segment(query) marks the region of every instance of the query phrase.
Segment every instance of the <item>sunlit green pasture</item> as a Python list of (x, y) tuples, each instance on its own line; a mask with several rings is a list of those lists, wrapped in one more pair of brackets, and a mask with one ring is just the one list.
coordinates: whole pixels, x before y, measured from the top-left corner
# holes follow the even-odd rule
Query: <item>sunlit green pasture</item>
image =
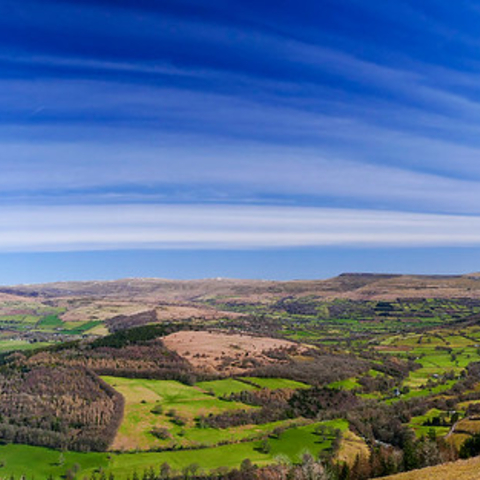
[(51, 345), (51, 343), (43, 342), (39, 342), (31, 343), (24, 340), (19, 340), (7, 339), (5, 340), (0, 340), (0, 353), (10, 352), (11, 351), (24, 351)]
[(271, 378), (249, 377), (242, 377), (242, 380), (253, 384), (258, 387), (262, 388), (275, 389), (292, 389), (309, 388), (310, 386), (304, 383), (292, 380), (281, 378)]
[[(56, 479), (63, 478), (68, 470), (77, 465), (78, 470), (77, 478), (82, 478), (100, 470), (114, 475), (121, 480), (151, 468), (158, 472), (162, 464), (166, 462), (178, 473), (190, 465), (195, 464), (201, 469), (208, 471), (223, 467), (232, 468), (237, 467), (247, 458), (257, 465), (265, 465), (276, 462), (280, 458), (299, 463), (303, 454), (310, 453), (315, 456), (331, 448), (333, 436), (327, 432), (323, 439), (314, 432), (318, 423), (285, 430), (278, 438), (268, 438), (270, 451), (263, 454), (260, 448), (261, 441), (244, 442), (212, 448), (163, 452), (109, 453), (91, 453), (61, 452), (45, 448), (20, 445), (0, 445), (0, 461), (3, 465), (0, 469), (0, 475), (26, 475), (28, 479), (45, 480), (51, 475)], [(322, 422), (325, 426), (345, 431), (348, 427), (348, 422), (341, 420)]]
[[(197, 443), (208, 444), (213, 444), (224, 441), (247, 438), (256, 433), (261, 433), (261, 430), (240, 428), (232, 431), (224, 431), (208, 428), (198, 428), (196, 419), (201, 415), (206, 415), (235, 410), (245, 410), (256, 408), (242, 403), (223, 400), (208, 394), (197, 387), (185, 385), (175, 381), (136, 379), (130, 379), (114, 377), (103, 377), (103, 379), (121, 393), (125, 399), (125, 409), (124, 418), (112, 448), (121, 450), (148, 449), (175, 444), (190, 445)], [(170, 435), (168, 439), (160, 439), (153, 435), (151, 430), (155, 427), (167, 429)], [(161, 411), (155, 411), (160, 406)], [(179, 417), (183, 422), (178, 422)]]
[(254, 390), (258, 388), (257, 387), (238, 380), (232, 378), (217, 380), (212, 381), (198, 382), (196, 386), (206, 392), (210, 392), (217, 396), (227, 396), (234, 393), (238, 393), (244, 391)]
[(427, 436), (433, 428), (433, 430), (438, 438), (439, 437), (447, 435), (450, 430), (450, 426), (436, 426), (422, 425), (428, 420), (430, 420), (434, 417), (443, 416), (448, 419), (447, 413), (437, 409), (430, 409), (426, 414), (419, 416), (413, 417), (409, 423), (409, 425), (414, 431), (417, 437)]
[(353, 390), (361, 387), (356, 378), (349, 378), (344, 380), (333, 382), (328, 385), (328, 387), (332, 388), (348, 390)]

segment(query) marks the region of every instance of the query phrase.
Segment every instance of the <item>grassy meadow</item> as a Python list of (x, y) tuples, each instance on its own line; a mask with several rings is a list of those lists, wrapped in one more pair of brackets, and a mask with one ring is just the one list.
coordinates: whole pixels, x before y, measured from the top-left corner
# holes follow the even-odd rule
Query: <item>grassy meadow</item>
[[(124, 418), (111, 449), (117, 451), (148, 450), (158, 448), (169, 448), (211, 446), (226, 442), (233, 443), (247, 439), (256, 439), (267, 435), (278, 427), (288, 428), (306, 421), (301, 419), (272, 422), (258, 425), (247, 425), (222, 429), (209, 428), (198, 425), (198, 416), (237, 410), (247, 410), (257, 408), (240, 402), (228, 401), (218, 397), (241, 391), (264, 388), (268, 385), (272, 388), (306, 388), (304, 384), (286, 379), (277, 378), (265, 379), (253, 378), (252, 382), (258, 383), (259, 387), (233, 379), (226, 379), (199, 383), (193, 386), (188, 386), (176, 381), (133, 379), (104, 376), (103, 379), (121, 393), (125, 400), (125, 409)], [(168, 438), (159, 439), (151, 432), (155, 428), (162, 428), (168, 431)]]
[[(121, 393), (125, 400), (125, 409), (124, 418), (112, 447), (115, 450), (146, 450), (162, 446), (205, 444), (214, 444), (222, 440), (228, 440), (234, 432), (207, 432), (215, 429), (203, 429), (197, 428), (195, 419), (200, 415), (206, 415), (231, 410), (247, 409), (254, 408), (241, 403), (225, 401), (209, 394), (197, 387), (185, 385), (175, 381), (136, 379), (130, 379), (115, 377), (103, 377), (103, 379)], [(167, 429), (171, 438), (161, 440), (155, 437), (151, 432), (154, 427)], [(243, 435), (239, 432), (239, 438), (243, 438)]]
[[(331, 448), (333, 436), (320, 437), (314, 431), (318, 424), (316, 423), (285, 430), (278, 438), (269, 438), (270, 450), (267, 454), (260, 449), (261, 441), (246, 442), (202, 449), (201, 453), (197, 450), (189, 450), (162, 452), (94, 453), (61, 452), (45, 448), (22, 445), (0, 445), (0, 461), (4, 464), (0, 469), (0, 476), (24, 474), (30, 478), (45, 480), (51, 475), (58, 479), (71, 469), (76, 467), (79, 477), (101, 471), (115, 474), (115, 478), (124, 479), (144, 470), (152, 468), (157, 472), (162, 464), (166, 462), (176, 471), (180, 471), (193, 464), (206, 471), (224, 467), (232, 468), (238, 467), (246, 457), (260, 466), (274, 463), (280, 458), (293, 462), (299, 462), (303, 454), (309, 453), (315, 456)], [(321, 422), (327, 427), (348, 431), (347, 421), (335, 421)]]

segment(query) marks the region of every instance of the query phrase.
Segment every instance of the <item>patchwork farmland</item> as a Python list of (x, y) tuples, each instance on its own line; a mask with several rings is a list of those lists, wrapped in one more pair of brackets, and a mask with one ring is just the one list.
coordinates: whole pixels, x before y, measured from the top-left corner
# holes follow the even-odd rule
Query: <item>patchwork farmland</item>
[[(101, 479), (103, 475), (122, 480), (169, 478), (266, 478), (270, 475), (304, 475), (307, 470), (334, 480), (378, 477), (474, 455), (480, 431), (480, 294), (452, 296), (478, 284), (467, 278), (417, 280), (402, 277), (344, 276), (321, 283), (255, 284), (255, 289), (241, 282), (182, 284), (181, 290), (153, 282), (40, 286), (9, 290), (0, 306), (0, 439), (0, 475), (40, 480), (55, 478)], [(404, 288), (415, 296), (397, 296)], [(423, 296), (419, 293), (440, 292), (438, 297)]]

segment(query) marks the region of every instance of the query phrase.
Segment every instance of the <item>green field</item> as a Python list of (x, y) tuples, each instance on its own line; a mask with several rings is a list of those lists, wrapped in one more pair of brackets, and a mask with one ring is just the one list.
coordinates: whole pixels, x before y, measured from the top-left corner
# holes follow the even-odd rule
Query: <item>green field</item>
[(242, 377), (241, 379), (256, 386), (260, 388), (265, 388), (274, 390), (277, 389), (292, 389), (309, 388), (310, 386), (306, 384), (292, 380), (281, 378), (270, 378), (248, 377)]
[(60, 316), (67, 310), (65, 308), (46, 305), (40, 302), (10, 302), (0, 302), (0, 353), (18, 350), (27, 350), (55, 343), (62, 339), (57, 335), (70, 336), (87, 334), (104, 323), (103, 322), (93, 321), (64, 322)]
[(196, 386), (206, 392), (212, 393), (216, 396), (228, 396), (234, 393), (238, 393), (244, 391), (255, 390), (257, 387), (235, 379), (223, 379), (221, 380), (208, 381), (202, 382), (198, 382)]
[(37, 327), (49, 329), (63, 326), (63, 321), (56, 315), (48, 315), (40, 320), (37, 324)]
[(63, 329), (59, 332), (67, 335), (81, 335), (87, 333), (92, 330), (99, 326), (103, 325), (103, 323), (99, 321), (88, 321), (84, 322), (62, 322)]
[[(129, 379), (114, 377), (101, 377), (125, 397), (125, 409), (124, 418), (112, 447), (116, 451), (148, 450), (161, 448), (198, 447), (209, 447), (228, 442), (234, 444), (240, 441), (262, 439), (278, 427), (287, 429), (281, 436), (282, 442), (272, 438), (272, 451), (275, 444), (281, 450), (283, 444), (291, 441), (290, 450), (295, 455), (293, 445), (298, 443), (302, 448), (315, 448), (311, 425), (300, 426), (309, 422), (301, 419), (279, 421), (257, 425), (247, 425), (222, 429), (211, 428), (198, 423), (198, 416), (236, 410), (245, 410), (255, 408), (238, 402), (227, 401), (204, 392), (212, 384), (218, 395), (222, 395), (242, 385), (249, 386), (235, 380), (204, 382), (195, 386), (188, 386), (175, 381), (163, 381), (139, 379)], [(269, 385), (293, 385), (292, 381), (281, 379), (270, 379)], [(160, 439), (151, 432), (155, 428), (162, 428), (168, 432), (165, 438)], [(293, 384), (305, 387), (300, 382)], [(181, 424), (176, 420), (180, 416)]]
[(81, 335), (104, 323), (96, 320), (88, 321), (66, 322), (62, 320), (61, 316), (66, 310), (65, 308), (49, 306), (41, 303), (4, 302), (0, 304), (0, 328), (9, 331), (11, 336), (12, 333), (33, 333), (37, 332), (42, 333), (58, 333), (64, 335)]
[(298, 389), (309, 388), (310, 386), (300, 382), (282, 378), (270, 378), (248, 377), (241, 377), (237, 379), (231, 378), (226, 379), (202, 382), (198, 382), (196, 386), (206, 392), (219, 397), (225, 396), (226, 397), (234, 393), (238, 393), (244, 391), (249, 391), (264, 388), (273, 390), (280, 389)]
[(361, 386), (355, 378), (350, 378), (344, 380), (333, 382), (328, 385), (329, 388), (352, 390), (359, 388), (361, 388)]
[(430, 409), (426, 414), (412, 418), (409, 425), (414, 431), (417, 437), (427, 436), (432, 429), (433, 429), (438, 437), (445, 436), (450, 430), (450, 426), (433, 426), (423, 425), (426, 421), (431, 419), (434, 417), (442, 416), (448, 417), (448, 415), (440, 410), (436, 409)]
[(31, 343), (24, 340), (19, 340), (10, 339), (6, 340), (0, 340), (0, 353), (3, 353), (11, 351), (21, 351), (30, 350), (51, 345), (51, 343), (45, 342), (39, 342)]
[[(197, 428), (196, 419), (199, 415), (206, 415), (231, 410), (250, 409), (255, 408), (244, 404), (223, 400), (208, 394), (197, 387), (185, 385), (175, 381), (163, 381), (139, 379), (129, 379), (113, 377), (102, 377), (125, 397), (125, 411), (124, 418), (112, 448), (121, 450), (148, 449), (170, 445), (216, 444), (220, 441), (239, 440), (255, 433), (261, 433), (261, 429), (257, 431), (253, 425), (250, 430), (245, 428), (229, 429), (221, 431), (209, 428)], [(150, 431), (155, 427), (168, 428), (171, 438), (161, 440), (155, 437)], [(169, 413), (173, 410), (185, 422), (180, 426)], [(153, 409), (160, 405), (162, 409), (162, 413), (152, 413)]]
[[(480, 351), (477, 346), (475, 335), (479, 336), (476, 327), (466, 329), (460, 333), (452, 329), (434, 329), (426, 333), (408, 333), (387, 337), (381, 342), (382, 352), (403, 358), (407, 357), (414, 358), (415, 362), (419, 364), (420, 368), (410, 372), (409, 376), (402, 384), (411, 390), (406, 394), (401, 395), (402, 399), (434, 395), (449, 390), (456, 382), (464, 370), (470, 363), (480, 361)], [(447, 375), (454, 376), (454, 379), (445, 379)]]
[[(429, 327), (443, 326), (455, 320), (480, 312), (480, 305), (453, 299), (402, 299), (398, 301), (383, 302), (373, 301), (357, 301), (345, 299), (338, 299), (327, 301), (311, 296), (284, 300), (285, 311), (279, 308), (271, 309), (266, 305), (222, 303), (219, 299), (213, 303), (222, 309), (249, 314), (266, 315), (278, 321), (278, 333), (290, 339), (308, 342), (337, 345), (360, 333), (364, 337), (386, 334), (395, 334), (400, 330), (411, 330), (421, 327)], [(295, 313), (288, 310), (289, 305), (296, 304)], [(363, 344), (361, 339), (358, 344)]]
[[(124, 479), (136, 472), (140, 472), (151, 467), (157, 472), (162, 463), (168, 462), (177, 472), (192, 464), (196, 464), (202, 469), (211, 470), (221, 467), (238, 467), (244, 459), (248, 458), (258, 465), (264, 465), (275, 462), (281, 457), (293, 462), (299, 462), (303, 454), (308, 452), (316, 456), (321, 452), (330, 448), (333, 437), (328, 437), (322, 442), (314, 432), (317, 423), (302, 427), (294, 428), (286, 431), (277, 438), (269, 439), (271, 450), (268, 454), (259, 451), (260, 441), (240, 443), (211, 448), (170, 452), (126, 453), (122, 454), (61, 452), (44, 448), (21, 445), (8, 445), (0, 446), (0, 462), (4, 463), (0, 470), (1, 475), (24, 474), (31, 478), (43, 480), (52, 475), (57, 478), (63, 475), (76, 464), (79, 466), (78, 478), (102, 469), (107, 473), (114, 473), (116, 478)], [(335, 420), (321, 423), (326, 426), (344, 431), (348, 429), (347, 421)]]

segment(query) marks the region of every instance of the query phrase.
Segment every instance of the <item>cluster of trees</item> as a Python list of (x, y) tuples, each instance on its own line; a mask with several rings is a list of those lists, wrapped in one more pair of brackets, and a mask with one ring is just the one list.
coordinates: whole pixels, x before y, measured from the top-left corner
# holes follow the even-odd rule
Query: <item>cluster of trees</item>
[(198, 379), (191, 364), (176, 353), (168, 349), (158, 337), (167, 334), (181, 327), (173, 325), (155, 325), (120, 331), (92, 342), (66, 344), (61, 348), (49, 348), (32, 355), (29, 360), (30, 363), (35, 362), (46, 364), (59, 364), (90, 369), (100, 375), (108, 375), (135, 378), (143, 378), (177, 380), (191, 385)]
[(114, 332), (113, 333), (130, 329), (150, 324), (155, 324), (158, 320), (157, 315), (155, 309), (146, 311), (131, 315), (120, 315), (113, 317), (109, 319), (105, 322), (110, 332)]
[(165, 414), (169, 417), (171, 422), (178, 426), (185, 426), (187, 422), (187, 419), (178, 414), (178, 413), (175, 409), (171, 409)]
[(123, 398), (112, 388), (87, 369), (48, 364), (32, 364), (18, 357), (15, 362), (10, 363), (0, 369), (0, 441), (7, 443), (23, 443), (54, 448), (84, 451), (102, 451), (108, 448), (114, 437), (123, 416)]
[(171, 438), (172, 436), (170, 432), (167, 428), (161, 427), (153, 427), (151, 430), (151, 434), (158, 438), (162, 440), (166, 440)]
[(197, 419), (197, 425), (213, 428), (220, 428), (222, 429), (239, 426), (257, 424), (262, 424), (286, 419), (290, 418), (288, 411), (283, 408), (278, 408), (274, 406), (266, 406), (259, 409), (226, 411), (219, 414), (200, 415)]
[(480, 433), (477, 433), (466, 439), (462, 445), (459, 452), (459, 456), (464, 459), (480, 455)]
[(369, 457), (357, 457), (353, 465), (336, 465), (334, 469), (335, 473), (333, 477), (336, 480), (363, 480), (381, 477), (415, 469), (423, 468), (439, 464), (448, 461), (456, 460), (456, 456), (452, 446), (444, 442), (428, 438), (424, 438), (417, 440), (412, 437), (405, 444), (403, 449), (394, 448), (390, 446), (379, 446), (373, 449)]
[(127, 329), (121, 329), (110, 335), (100, 338), (88, 344), (88, 348), (93, 350), (102, 347), (110, 347), (119, 349), (127, 346), (134, 345), (143, 344), (153, 339), (170, 334), (183, 329), (189, 329), (186, 325), (178, 323), (163, 323), (161, 324), (150, 325)]
[(370, 370), (370, 363), (352, 355), (331, 354), (319, 352), (312, 350), (308, 354), (312, 359), (307, 362), (298, 362), (291, 359), (287, 362), (265, 365), (253, 370), (252, 375), (262, 377), (269, 377), (273, 378), (278, 377), (291, 379), (313, 385), (327, 384), (336, 381), (357, 376)]
[(261, 424), (285, 419), (301, 417), (308, 418), (328, 418), (341, 417), (358, 404), (358, 399), (352, 392), (321, 387), (314, 387), (310, 389), (298, 390), (293, 392), (286, 390), (271, 391), (263, 390), (234, 394), (229, 398), (242, 399), (251, 404), (260, 406), (263, 408), (252, 410), (240, 410), (228, 411), (218, 414), (198, 417), (198, 424), (214, 428), (227, 428), (250, 424)]
[(380, 375), (374, 376), (366, 375), (359, 378), (358, 381), (362, 388), (362, 392), (365, 393), (379, 392), (383, 393), (392, 392), (398, 384), (398, 380), (392, 377), (384, 375)]
[(384, 356), (380, 358), (382, 359), (381, 363), (377, 363), (374, 365), (374, 369), (379, 372), (383, 373), (392, 377), (397, 380), (397, 383), (407, 378), (411, 371), (414, 371), (422, 367), (420, 364), (415, 362), (414, 359), (409, 359), (405, 361), (401, 360), (397, 358), (393, 359), (388, 356)]
[(459, 415), (458, 412), (453, 413), (450, 418), (446, 415), (439, 415), (429, 418), (423, 422), (423, 426), (441, 427), (445, 427), (450, 426), (454, 423), (459, 419)]
[(191, 384), (195, 382), (196, 376), (192, 366), (180, 356), (166, 348), (161, 340), (152, 340), (147, 343), (139, 345), (128, 345), (122, 348), (107, 347), (87, 348), (82, 346), (58, 352), (44, 351), (32, 357), (29, 362), (54, 363), (77, 367), (90, 369), (99, 375), (108, 375), (135, 378), (144, 378), (177, 380)]
[(192, 384), (197, 378), (192, 366), (175, 352), (169, 351), (157, 337), (178, 330), (180, 325), (166, 325), (151, 325), (128, 330), (123, 330), (91, 342), (76, 341), (23, 354), (16, 353), (3, 357), (0, 369), (0, 441), (7, 443), (18, 443), (81, 451), (105, 451), (112, 442), (123, 417), (124, 398), (110, 386), (101, 380), (98, 375), (114, 375), (130, 377), (173, 379)]
[(291, 315), (314, 316), (318, 316), (319, 313), (318, 308), (318, 302), (316, 302), (310, 298), (304, 298), (286, 297), (273, 304), (271, 308), (275, 310), (282, 311), (287, 313)]
[(402, 448), (406, 440), (411, 437), (412, 431), (405, 424), (409, 422), (412, 416), (421, 415), (428, 411), (428, 405), (422, 403), (418, 400), (411, 402), (397, 402), (391, 405), (387, 405), (383, 403), (369, 402), (359, 402), (355, 409), (345, 412), (345, 417), (350, 423), (353, 429), (367, 441), (370, 445), (374, 445), (378, 442), (400, 448)]
[(294, 394), (294, 390), (288, 389), (279, 389), (273, 390), (265, 388), (257, 390), (248, 390), (230, 394), (221, 398), (228, 401), (234, 401), (256, 406), (268, 406), (278, 408), (286, 408), (290, 399)]
[(333, 389), (322, 387), (316, 387), (306, 390), (297, 390), (289, 400), (289, 406), (291, 410), (290, 415), (293, 417), (301, 416), (307, 418), (319, 418), (324, 414), (331, 416), (343, 417), (344, 412), (351, 411), (359, 402), (357, 397), (352, 392), (343, 390)]

